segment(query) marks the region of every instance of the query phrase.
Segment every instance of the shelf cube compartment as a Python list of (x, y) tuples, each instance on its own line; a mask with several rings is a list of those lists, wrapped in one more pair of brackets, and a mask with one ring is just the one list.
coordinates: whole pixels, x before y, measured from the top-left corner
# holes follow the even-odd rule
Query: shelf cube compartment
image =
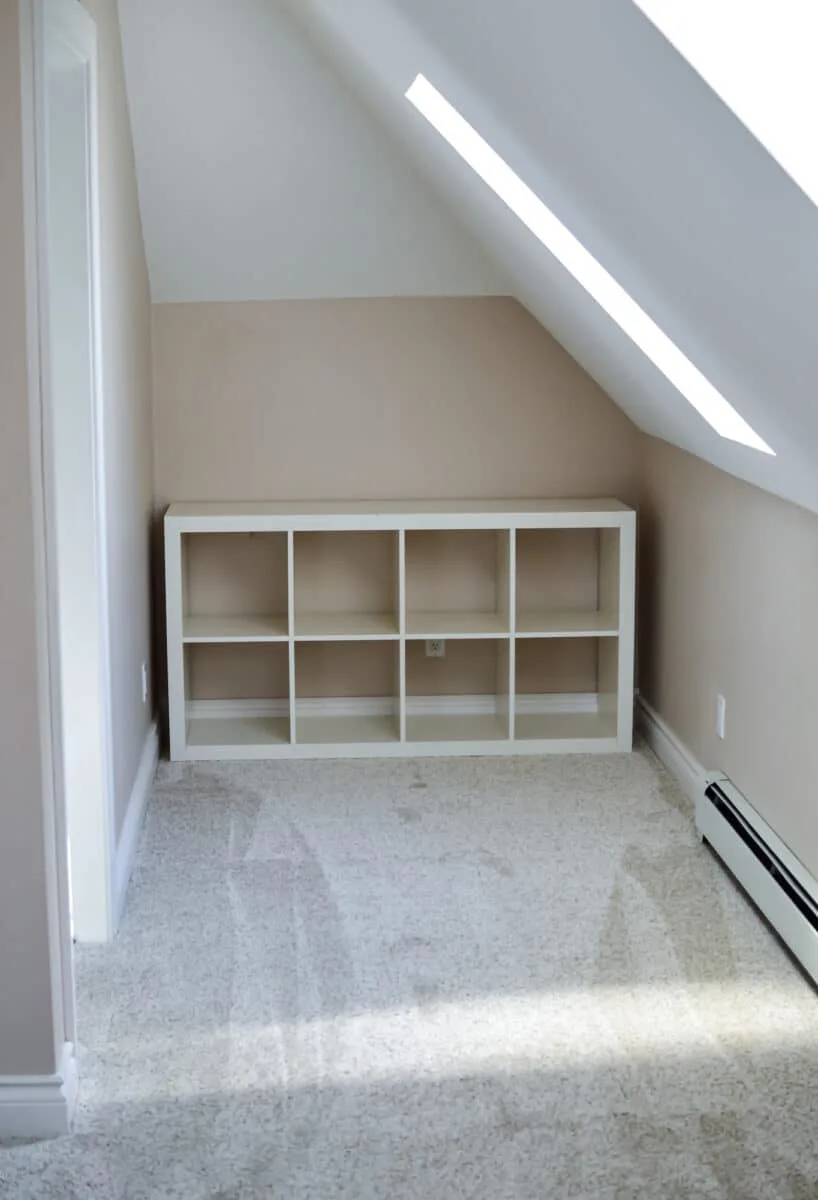
[(322, 640), (375, 639), (396, 637), (399, 632), (399, 585), (398, 534), (393, 532), (349, 531), (295, 532), (294, 541), (294, 629), (296, 638)]
[(617, 636), (619, 628), (619, 566), (620, 542), (618, 529), (557, 528), (553, 529), (521, 529), (516, 532), (516, 633), (518, 637), (581, 638), (591, 636)]
[(203, 748), (276, 745), (284, 745), (290, 742), (289, 653), (287, 643), (241, 644), (187, 644), (184, 653), (187, 743), (189, 747)]
[(453, 742), (508, 739), (510, 733), (509, 714), (510, 642), (508, 638), (454, 639), (447, 641), (443, 658), (426, 657), (424, 641), (407, 641), (405, 645), (406, 659), (406, 736), (408, 742)]
[(410, 638), (491, 638), (508, 634), (510, 630), (510, 536), (507, 530), (409, 530), (406, 534), (406, 635)]
[(520, 740), (557, 740), (617, 738), (618, 657), (619, 651), (618, 639), (605, 637), (555, 638), (518, 638), (515, 647), (515, 739)]
[(400, 707), (399, 702), (400, 646), (397, 638), (393, 640), (319, 641), (302, 641), (295, 644), (295, 682), (296, 740), (299, 744), (396, 742), (400, 740)]
[(187, 533), (182, 536), (183, 637), (185, 643), (274, 641), (288, 638), (288, 574), (286, 533)]

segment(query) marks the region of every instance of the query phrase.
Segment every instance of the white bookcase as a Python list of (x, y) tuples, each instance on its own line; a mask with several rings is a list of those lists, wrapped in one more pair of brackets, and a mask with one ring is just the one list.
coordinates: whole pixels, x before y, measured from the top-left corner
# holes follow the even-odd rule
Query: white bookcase
[(296, 504), (173, 504), (165, 516), (165, 545), (170, 752), (173, 760), (628, 751), (632, 746), (635, 576), (635, 512), (615, 500), (525, 500), (496, 502)]

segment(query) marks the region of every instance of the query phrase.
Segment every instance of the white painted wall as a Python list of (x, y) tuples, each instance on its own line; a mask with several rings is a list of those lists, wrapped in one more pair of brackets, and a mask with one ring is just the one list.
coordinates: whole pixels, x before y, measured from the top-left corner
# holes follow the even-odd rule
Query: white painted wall
[(116, 839), (120, 839), (147, 743), (151, 739), (152, 695), (143, 701), (141, 665), (151, 661), (150, 608), (150, 546), (152, 511), (151, 367), (151, 302), (137, 193), (116, 0), (82, 0), (96, 25), (99, 57), (99, 162), (102, 336), (108, 566)]
[(508, 287), (473, 238), (450, 215), (430, 187), (275, 0), (119, 0), (141, 206), (154, 302), (506, 293)]

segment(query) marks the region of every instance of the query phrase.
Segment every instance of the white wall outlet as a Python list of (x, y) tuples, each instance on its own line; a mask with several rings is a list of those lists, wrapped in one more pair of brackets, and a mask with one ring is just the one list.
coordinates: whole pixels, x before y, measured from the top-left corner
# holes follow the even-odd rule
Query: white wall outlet
[(726, 713), (726, 700), (724, 696), (718, 694), (716, 709), (716, 732), (718, 737), (723, 740), (725, 739)]
[(445, 641), (441, 639), (431, 639), (426, 641), (426, 657), (437, 658), (441, 658), (445, 657)]
[(143, 662), (141, 665), (141, 676), (142, 698), (143, 704), (147, 703), (148, 695), (148, 670), (147, 663)]

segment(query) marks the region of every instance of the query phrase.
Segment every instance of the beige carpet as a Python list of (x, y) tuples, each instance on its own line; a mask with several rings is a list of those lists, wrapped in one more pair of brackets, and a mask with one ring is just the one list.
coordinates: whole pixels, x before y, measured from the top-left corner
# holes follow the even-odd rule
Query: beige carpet
[(161, 767), (121, 933), (114, 946), (78, 953), (81, 1103), (74, 1134), (60, 1141), (0, 1148), (0, 1195), (18, 1200), (188, 1200), (436, 1198), (632, 1200), (704, 1197), (816, 1200), (818, 1190), (818, 1000), (781, 948), (695, 836), (688, 806), (647, 751), (629, 757), (175, 766)]

